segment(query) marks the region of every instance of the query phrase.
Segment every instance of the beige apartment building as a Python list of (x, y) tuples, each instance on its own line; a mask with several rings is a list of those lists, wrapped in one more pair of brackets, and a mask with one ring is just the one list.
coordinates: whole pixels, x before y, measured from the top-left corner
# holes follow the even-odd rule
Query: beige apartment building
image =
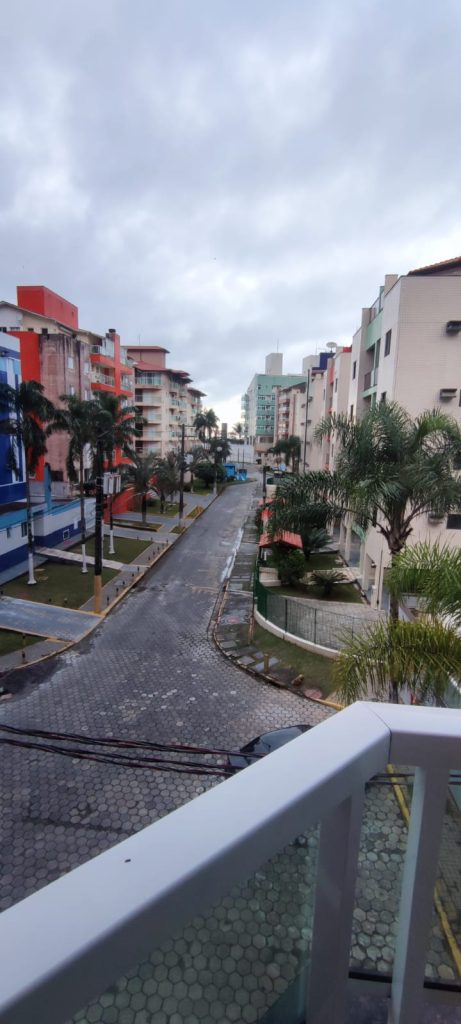
[[(398, 401), (413, 417), (428, 409), (440, 407), (461, 423), (461, 258), (412, 271), (403, 276), (387, 275), (375, 303), (362, 310), (360, 326), (353, 338), (351, 351), (342, 352), (333, 359), (337, 368), (328, 370), (329, 378), (324, 384), (326, 402), (332, 399), (331, 410), (347, 412), (350, 417), (359, 417), (377, 401)], [(339, 546), (347, 562), (357, 565), (363, 589), (375, 606), (381, 605), (384, 570), (389, 561), (388, 545), (373, 527), (365, 535), (356, 524), (342, 523)], [(450, 515), (440, 522), (425, 513), (417, 519), (409, 543), (424, 540), (461, 545), (461, 509), (459, 515)], [(317, 446), (317, 453), (310, 461), (311, 468), (334, 464), (334, 439), (332, 437), (328, 454)], [(311, 405), (313, 428), (320, 418), (319, 401), (314, 410), (314, 399), (322, 384), (316, 380), (313, 384)], [(335, 381), (331, 394), (331, 380), (334, 373)]]
[(189, 448), (193, 443), (193, 422), (197, 414), (201, 409), (201, 400), (205, 393), (190, 386), (191, 378), (186, 371), (166, 368), (166, 356), (168, 350), (160, 346), (128, 346), (128, 354), (135, 366), (135, 386), (134, 403), (144, 421), (141, 437), (136, 439), (136, 450), (141, 455), (153, 453), (163, 458), (169, 451), (178, 449), (181, 443), (182, 424), (184, 425)]

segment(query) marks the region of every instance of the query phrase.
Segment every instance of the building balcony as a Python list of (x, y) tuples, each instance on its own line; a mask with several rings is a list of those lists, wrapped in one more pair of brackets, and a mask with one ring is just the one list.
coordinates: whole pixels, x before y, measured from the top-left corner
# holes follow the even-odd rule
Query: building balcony
[(378, 369), (376, 368), (365, 373), (363, 381), (363, 389), (366, 391), (372, 388), (377, 386)]
[[(134, 1018), (141, 1007), (145, 1020), (192, 1014), (198, 1019), (272, 1022), (276, 1024), (346, 1024), (348, 1000), (365, 990), (371, 1003), (387, 998), (392, 1024), (417, 1024), (437, 999), (457, 1000), (461, 989), (448, 966), (431, 982), (428, 967), (440, 959), (440, 937), (432, 950), (434, 889), (442, 864), (439, 854), (450, 775), (461, 760), (461, 723), (458, 711), (359, 702), (281, 748), (4, 912), (0, 919), (3, 979), (0, 1001), (1, 1024), (62, 1024), (75, 1016), (82, 1021), (105, 1020), (105, 1007), (115, 1007), (110, 1019)], [(396, 843), (392, 823), (377, 836), (377, 816), (384, 814), (393, 790), (385, 784), (389, 764), (412, 765), (411, 799), (406, 843)], [(401, 898), (395, 924), (383, 934), (376, 925), (380, 900), (388, 907), (399, 890)], [(374, 950), (376, 970), (362, 969)]]
[(105, 374), (93, 368), (90, 378), (91, 384), (92, 387), (97, 388), (101, 386), (109, 388), (115, 388), (115, 376), (109, 374)]
[(114, 360), (115, 356), (115, 347), (113, 342), (108, 339), (104, 339), (100, 345), (92, 345), (90, 348), (90, 353), (92, 357), (94, 356), (110, 360)]
[(160, 396), (154, 392), (139, 391), (135, 390), (135, 395), (134, 400), (137, 405), (160, 408), (161, 404)]
[(147, 372), (141, 373), (139, 372), (135, 372), (135, 386), (155, 387), (159, 388), (162, 387), (162, 377), (160, 374), (152, 372), (153, 373)]

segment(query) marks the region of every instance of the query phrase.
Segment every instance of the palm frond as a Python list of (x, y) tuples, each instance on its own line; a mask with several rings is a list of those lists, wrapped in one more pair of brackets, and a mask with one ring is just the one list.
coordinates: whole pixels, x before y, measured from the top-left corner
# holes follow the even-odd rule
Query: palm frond
[(348, 704), (360, 699), (365, 699), (372, 694), (380, 700), (388, 701), (391, 685), (399, 692), (406, 688), (414, 692), (423, 702), (430, 698), (438, 701), (442, 700), (451, 678), (461, 678), (461, 637), (456, 630), (437, 621), (425, 620), (415, 622), (385, 620), (368, 627), (360, 635), (343, 637), (345, 645), (335, 663), (333, 673), (340, 699)]

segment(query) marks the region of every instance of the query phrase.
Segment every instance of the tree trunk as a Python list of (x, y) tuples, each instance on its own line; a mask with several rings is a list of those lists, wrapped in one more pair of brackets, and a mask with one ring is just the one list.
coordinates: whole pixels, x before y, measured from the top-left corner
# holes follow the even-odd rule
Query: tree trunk
[(87, 574), (88, 572), (86, 560), (86, 532), (85, 509), (84, 500), (83, 471), (83, 451), (81, 451), (79, 459), (79, 482), (80, 504), (81, 528), (81, 540), (82, 562), (81, 574)]
[(142, 522), (146, 524), (147, 510), (147, 492), (143, 492), (142, 495), (141, 509), (142, 515)]
[(193, 488), (194, 480), (194, 474), (191, 469), (190, 474), (190, 493), (193, 494), (194, 492)]
[(34, 576), (34, 545), (32, 523), (32, 515), (30, 493), (30, 483), (29, 470), (27, 462), (27, 451), (25, 454), (25, 471), (26, 493), (27, 534), (28, 542), (28, 568), (29, 572), (28, 585), (35, 585), (37, 581)]
[[(399, 603), (398, 598), (391, 594), (390, 596), (389, 615), (391, 624), (399, 621)], [(389, 702), (399, 704), (399, 689), (397, 683), (392, 678), (389, 682)], [(400, 551), (392, 551), (392, 563), (399, 552)]]

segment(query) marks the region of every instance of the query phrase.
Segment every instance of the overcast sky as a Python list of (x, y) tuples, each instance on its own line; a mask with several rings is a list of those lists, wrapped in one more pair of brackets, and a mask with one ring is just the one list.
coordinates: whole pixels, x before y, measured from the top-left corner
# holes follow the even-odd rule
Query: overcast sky
[(328, 341), (348, 343), (359, 322), (361, 307), (374, 301), (385, 273), (404, 273), (416, 266), (461, 254), (461, 3), (457, 0), (295, 0), (16, 0), (2, 10), (0, 84), (0, 221), (1, 297), (15, 302), (15, 284), (45, 284), (79, 305), (81, 325), (101, 332), (115, 326), (125, 343), (158, 343), (170, 349), (169, 365), (188, 370), (222, 418), (234, 423), (240, 416), (240, 396), (271, 350), (284, 351), (286, 371), (299, 372), (302, 358)]

